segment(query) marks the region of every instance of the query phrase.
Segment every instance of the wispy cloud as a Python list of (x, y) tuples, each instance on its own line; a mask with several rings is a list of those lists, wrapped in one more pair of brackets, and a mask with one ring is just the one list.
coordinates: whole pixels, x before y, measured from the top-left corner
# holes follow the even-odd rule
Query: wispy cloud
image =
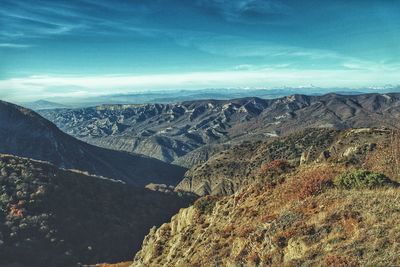
[[(263, 22), (268, 22), (277, 21), (277, 19), (290, 12), (290, 8), (282, 3), (281, 1), (271, 0), (197, 0), (197, 5), (207, 8), (212, 11), (220, 15), (224, 18), (229, 21), (246, 21), (248, 22), (257, 21), (258, 23)], [(259, 18), (263, 18), (262, 22)]]
[(299, 67), (309, 69), (314, 69), (317, 67), (335, 69), (348, 69), (372, 71), (400, 71), (400, 64), (397, 62), (387, 62), (383, 60), (376, 61), (364, 59), (334, 51), (325, 49), (309, 48), (256, 40), (249, 40), (241, 37), (229, 35), (218, 35), (210, 33), (198, 33), (182, 34), (175, 38), (177, 44), (186, 47), (190, 47), (211, 55), (241, 59), (249, 61), (256, 59), (265, 63), (259, 64), (241, 64), (236, 67), (239, 69), (247, 69), (262, 68), (266, 65)]
[(15, 48), (20, 49), (32, 47), (32, 45), (24, 44), (7, 43), (0, 43), (0, 48)]
[[(117, 29), (122, 24), (118, 24), (118, 19), (110, 15), (116, 15), (111, 12), (108, 17), (106, 7), (101, 9), (97, 6), (96, 12), (92, 12), (89, 1), (82, 1), (79, 4), (73, 1), (69, 2), (50, 1), (37, 1), (33, 2), (27, 1), (18, 2), (5, 0), (6, 8), (0, 10), (1, 19), (0, 21), (2, 25), (7, 25), (7, 30), (0, 31), (0, 38), (12, 40), (24, 38), (37, 38), (48, 37), (53, 35), (68, 34), (78, 34), (84, 32), (87, 34), (99, 34), (95, 28), (100, 28), (107, 29), (107, 26)], [(108, 5), (109, 9), (113, 5)], [(126, 16), (121, 17), (126, 19)]]
[(270, 42), (251, 40), (247, 40), (243, 38), (234, 36), (220, 36), (214, 35), (207, 38), (191, 38), (182, 40), (181, 44), (184, 45), (194, 47), (204, 52), (219, 55), (231, 57), (276, 57), (280, 56), (303, 57), (307, 57), (316, 59), (323, 58), (334, 58), (338, 56), (338, 54), (332, 51), (327, 50), (303, 48), (303, 47), (292, 46), (285, 44), (278, 44)]

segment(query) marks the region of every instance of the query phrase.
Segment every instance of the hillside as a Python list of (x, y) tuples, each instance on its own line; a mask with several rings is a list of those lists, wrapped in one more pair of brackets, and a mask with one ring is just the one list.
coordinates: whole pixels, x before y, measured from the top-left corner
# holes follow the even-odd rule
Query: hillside
[[(359, 164), (367, 164), (366, 157), (377, 157), (374, 153), (381, 153), (393, 146), (393, 131), (386, 129), (364, 128), (340, 131), (328, 129), (309, 129), (271, 141), (247, 142), (221, 152), (211, 157), (204, 163), (194, 167), (187, 172), (184, 178), (177, 186), (177, 190), (189, 191), (201, 195), (223, 195), (232, 194), (243, 186), (257, 179), (260, 168), (267, 167), (271, 161), (285, 159), (294, 167), (311, 162), (351, 162)], [(382, 168), (385, 166), (389, 168), (390, 163), (382, 163)], [(392, 171), (388, 175), (393, 175)]]
[(175, 185), (180, 181), (186, 169), (154, 159), (148, 157), (130, 153), (111, 150), (102, 148), (87, 144), (72, 137), (62, 132), (53, 124), (32, 111), (6, 102), (0, 101), (0, 153), (11, 154), (41, 160), (48, 161), (62, 168), (73, 169), (78, 169), (89, 173), (121, 180), (133, 185), (144, 186), (152, 182), (164, 184)]
[(290, 160), (293, 165), (298, 165), (303, 152), (313, 150), (314, 157), (324, 151), (335, 138), (338, 133), (337, 131), (326, 129), (310, 129), (303, 132), (293, 134), (283, 138), (272, 141), (245, 142), (230, 149), (225, 150), (211, 157), (205, 162), (190, 169), (185, 175), (184, 179), (177, 185), (176, 189), (195, 193), (201, 196), (210, 194), (215, 195), (221, 195), (232, 194), (245, 184), (255, 180), (259, 169), (262, 165), (275, 160), (284, 158)]
[[(226, 161), (218, 163), (237, 174), (252, 168), (255, 176), (251, 183), (243, 184), (227, 196), (206, 196), (201, 198), (191, 207), (180, 211), (172, 220), (157, 229), (153, 228), (143, 242), (142, 249), (136, 254), (132, 267), (141, 266), (332, 266), (400, 266), (398, 241), (400, 230), (397, 223), (400, 218), (400, 202), (399, 171), (400, 133), (385, 129), (362, 128), (339, 132), (322, 130), (311, 130), (293, 135), (285, 139), (267, 144), (254, 143), (252, 148), (235, 147), (231, 152), (237, 155), (231, 162), (235, 162), (240, 157), (247, 158), (252, 150), (255, 158), (260, 157), (261, 166), (240, 166), (244, 159), (236, 166), (228, 166)], [(317, 147), (309, 144), (325, 141)], [(258, 152), (267, 151), (272, 148), (269, 153), (263, 154)], [(321, 137), (313, 141), (316, 133)], [(228, 153), (225, 157), (233, 155)]]
[(152, 226), (160, 224), (170, 219), (180, 208), (188, 206), (192, 199), (187, 197), (180, 197), (174, 194), (164, 194), (144, 189), (127, 186), (117, 181), (87, 175), (77, 172), (62, 170), (51, 164), (24, 158), (0, 154), (0, 266), (6, 266), (10, 264), (21, 264), (15, 266), (77, 266), (78, 263), (91, 264), (99, 262), (114, 261), (131, 258), (132, 251), (137, 251), (143, 238)]
[(131, 267), (160, 266), (326, 266), (334, 267), (341, 266), (398, 266), (400, 249), (398, 245), (400, 211), (400, 189), (391, 185), (385, 187), (344, 189), (331, 185), (331, 180), (345, 170), (342, 166), (326, 164), (299, 169), (291, 175), (285, 175), (284, 182), (272, 188), (264, 183), (256, 183), (230, 196), (221, 198), (205, 197), (197, 201), (194, 206), (180, 211), (171, 221), (157, 229), (153, 228), (145, 239), (142, 248), (136, 255)]
[(220, 151), (219, 144), (231, 145), (239, 143), (244, 140), (261, 140), (270, 139), (309, 128), (327, 128), (338, 129), (368, 127), (391, 127), (399, 122), (400, 106), (400, 94), (374, 94), (348, 95), (329, 94), (321, 96), (294, 95), (275, 99), (245, 98), (229, 100), (207, 100), (189, 101), (173, 104), (113, 105), (106, 105), (82, 109), (52, 110), (41, 111), (41, 114), (53, 122), (64, 131), (78, 138), (99, 146), (144, 154), (168, 162), (174, 162), (186, 167), (191, 167), (206, 160), (215, 153)]

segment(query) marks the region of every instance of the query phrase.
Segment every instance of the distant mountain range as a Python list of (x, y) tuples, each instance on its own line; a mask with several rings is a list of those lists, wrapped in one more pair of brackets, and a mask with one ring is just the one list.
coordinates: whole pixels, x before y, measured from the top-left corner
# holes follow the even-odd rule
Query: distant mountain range
[(176, 185), (181, 179), (186, 169), (144, 156), (130, 153), (111, 150), (102, 148), (87, 144), (68, 135), (59, 130), (55, 125), (31, 110), (6, 102), (0, 101), (0, 153), (6, 153), (50, 162), (62, 168), (71, 169), (76, 169), (90, 173), (120, 180), (132, 185), (144, 186), (150, 183), (158, 183), (172, 185)]
[(52, 109), (65, 108), (70, 108), (70, 106), (65, 105), (54, 102), (43, 100), (38, 100), (38, 101), (22, 103), (21, 105), (29, 109), (36, 110)]
[(295, 94), (314, 95), (321, 95), (329, 93), (333, 93), (349, 95), (368, 93), (381, 93), (400, 92), (400, 86), (389, 85), (381, 87), (371, 87), (355, 89), (347, 88), (324, 88), (316, 87), (312, 86), (294, 87), (287, 87), (272, 89), (254, 89), (250, 88), (246, 89), (236, 88), (217, 88), (190, 90), (163, 90), (136, 92), (120, 94), (112, 94), (88, 97), (82, 97), (78, 98), (70, 97), (56, 97), (29, 103), (21, 103), (22, 106), (36, 110), (54, 108), (59, 108), (72, 107), (76, 108), (96, 106), (106, 104), (142, 104), (147, 103), (151, 104), (158, 103), (174, 103), (186, 101), (203, 100), (211, 99), (218, 100), (225, 100), (249, 97), (256, 97), (266, 99), (278, 98)]
[(274, 99), (264, 99), (253, 97), (228, 100), (200, 100), (169, 104), (115, 105), (105, 105), (94, 107), (78, 109), (46, 110), (40, 111), (42, 115), (52, 121), (65, 132), (87, 142), (104, 147), (143, 154), (168, 162), (173, 162), (186, 167), (191, 167), (207, 160), (211, 155), (228, 147), (246, 140), (262, 140), (274, 138), (311, 127), (318, 128), (344, 129), (354, 127), (366, 127), (379, 126), (396, 127), (400, 122), (400, 94), (394, 93), (374, 94), (350, 95), (328, 94), (320, 96), (295, 95)]

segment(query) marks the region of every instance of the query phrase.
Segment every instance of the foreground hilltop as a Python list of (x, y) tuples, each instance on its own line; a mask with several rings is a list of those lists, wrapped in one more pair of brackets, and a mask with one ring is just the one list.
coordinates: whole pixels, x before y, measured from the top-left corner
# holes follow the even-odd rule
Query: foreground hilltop
[(190, 167), (205, 161), (213, 154), (244, 140), (263, 140), (267, 138), (273, 138), (313, 127), (338, 129), (381, 126), (392, 127), (399, 123), (400, 105), (400, 94), (375, 94), (349, 95), (328, 94), (321, 96), (294, 95), (276, 99), (244, 98), (229, 100), (207, 100), (189, 101), (173, 104), (117, 105), (105, 105), (96, 107), (79, 109), (62, 109), (41, 111), (41, 114), (53, 122), (64, 131), (90, 143), (109, 148), (139, 153), (151, 156), (167, 162), (174, 162), (183, 166)]
[[(384, 178), (382, 183), (378, 183), (370, 188), (356, 185), (346, 188), (334, 184), (335, 178), (346, 170), (342, 166), (323, 164), (299, 168), (296, 172), (282, 176), (283, 181), (278, 185), (272, 187), (265, 183), (257, 183), (244, 188), (233, 195), (220, 198), (207, 196), (197, 201), (194, 206), (180, 211), (171, 221), (157, 229), (152, 229), (144, 241), (142, 248), (136, 255), (132, 267), (157, 266), (326, 266), (334, 267), (341, 266), (398, 266), (400, 249), (398, 243), (400, 229), (398, 222), (400, 218), (400, 189)], [(372, 177), (381, 177), (381, 174), (371, 174)]]
[(140, 248), (140, 244), (146, 234), (152, 226), (161, 224), (166, 221), (182, 207), (187, 207), (192, 200), (188, 197), (180, 197), (174, 194), (165, 194), (140, 188), (130, 187), (118, 181), (94, 176), (89, 176), (76, 171), (61, 170), (49, 163), (7, 155), (0, 154), (0, 265), (15, 264), (19, 266), (76, 266), (80, 263), (88, 264), (125, 259), (129, 259), (132, 253)]
[(130, 153), (111, 150), (93, 146), (78, 140), (62, 132), (52, 123), (31, 110), (6, 102), (0, 101), (0, 153), (6, 153), (41, 160), (48, 161), (62, 168), (73, 169), (78, 169), (89, 173), (108, 177), (125, 181), (126, 183), (139, 186), (144, 186), (152, 182), (173, 185), (179, 182), (186, 170), (181, 167), (173, 165), (154, 159), (148, 157)]
[[(131, 267), (156, 266), (332, 266), (398, 266), (400, 250), (398, 243), (399, 236), (400, 204), (399, 171), (400, 133), (392, 130), (363, 128), (343, 131), (310, 130), (267, 144), (256, 143), (238, 147), (220, 156), (222, 166), (213, 166), (207, 182), (217, 184), (222, 179), (217, 170), (225, 167), (238, 177), (250, 171), (254, 178), (242, 177), (243, 183), (234, 188), (227, 196), (206, 196), (199, 199), (189, 208), (182, 210), (172, 218), (171, 222), (152, 229), (144, 241), (141, 249), (135, 257)], [(252, 150), (254, 157), (247, 160)]]

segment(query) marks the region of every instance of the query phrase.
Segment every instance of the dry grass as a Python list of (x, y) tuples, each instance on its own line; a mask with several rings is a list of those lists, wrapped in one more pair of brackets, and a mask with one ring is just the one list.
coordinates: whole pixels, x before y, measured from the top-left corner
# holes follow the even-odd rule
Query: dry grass
[[(215, 266), (217, 261), (222, 267), (231, 264), (242, 264), (246, 266), (298, 266), (302, 265), (325, 266), (395, 266), (400, 263), (398, 258), (400, 248), (397, 244), (400, 239), (400, 227), (397, 222), (400, 218), (400, 189), (350, 190), (341, 190), (325, 184), (347, 169), (342, 165), (317, 164), (312, 166), (302, 167), (292, 174), (285, 174), (285, 182), (273, 188), (266, 187), (259, 183), (251, 185), (232, 196), (223, 198), (215, 202), (213, 214), (200, 214), (200, 217), (176, 219), (190, 221), (188, 225), (164, 243), (164, 253), (155, 259), (147, 259), (146, 263), (150, 264), (159, 260), (167, 266), (182, 266), (183, 262), (189, 265), (196, 263), (200, 266)], [(146, 266), (143, 261), (146, 249), (152, 249), (152, 243), (148, 243), (136, 257), (135, 266)], [(184, 241), (177, 237), (190, 229), (194, 240)], [(168, 256), (173, 250), (174, 258)], [(196, 222), (202, 220), (201, 224)]]

